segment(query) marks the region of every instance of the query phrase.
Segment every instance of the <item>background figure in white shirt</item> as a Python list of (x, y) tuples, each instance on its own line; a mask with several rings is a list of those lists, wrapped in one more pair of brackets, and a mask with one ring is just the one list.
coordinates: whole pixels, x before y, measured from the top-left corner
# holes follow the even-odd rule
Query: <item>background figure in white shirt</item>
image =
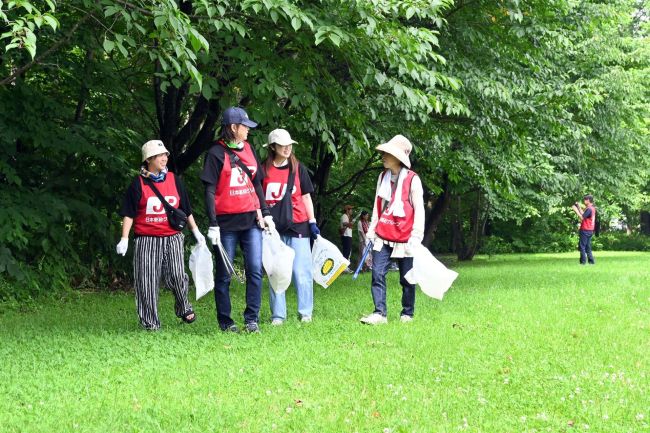
[[(361, 212), (359, 220), (357, 224), (357, 229), (359, 240), (358, 244), (359, 246), (359, 262), (362, 259), (364, 250), (368, 242), (367, 237), (367, 233), (369, 228), (370, 220), (370, 214), (365, 210)], [(362, 271), (372, 270), (372, 254), (368, 254), (362, 267)]]
[[(353, 225), (352, 217), (352, 213), (353, 205), (345, 205), (343, 209), (343, 214), (340, 221), (339, 232), (341, 236), (342, 250), (343, 255), (346, 259), (350, 260), (351, 256), (352, 242), (352, 237), (353, 233), (352, 229)], [(345, 270), (349, 272), (349, 269)]]

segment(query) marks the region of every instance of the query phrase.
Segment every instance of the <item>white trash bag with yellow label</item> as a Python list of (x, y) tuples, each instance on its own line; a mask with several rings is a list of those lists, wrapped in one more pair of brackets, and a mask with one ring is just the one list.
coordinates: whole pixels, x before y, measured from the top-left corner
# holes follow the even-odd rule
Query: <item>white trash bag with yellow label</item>
[(348, 267), (350, 263), (334, 244), (319, 235), (314, 242), (312, 250), (313, 276), (315, 282), (325, 288), (329, 287), (344, 270)]
[(196, 300), (198, 300), (214, 288), (214, 284), (213, 261), (211, 253), (206, 243), (204, 242), (195, 245), (192, 249), (189, 261), (189, 266), (194, 284), (196, 289)]
[(436, 299), (442, 300), (444, 295), (457, 277), (458, 273), (445, 267), (442, 263), (437, 260), (425, 246), (421, 244), (417, 244), (412, 248), (413, 262), (413, 268), (404, 276), (409, 283), (419, 285), (424, 294)]
[(262, 235), (263, 241), (262, 260), (264, 268), (268, 276), (269, 282), (274, 292), (279, 294), (285, 292), (288, 288), (291, 282), (294, 258), (295, 258), (295, 251), (289, 246), (284, 243), (276, 230), (271, 231), (265, 230)]

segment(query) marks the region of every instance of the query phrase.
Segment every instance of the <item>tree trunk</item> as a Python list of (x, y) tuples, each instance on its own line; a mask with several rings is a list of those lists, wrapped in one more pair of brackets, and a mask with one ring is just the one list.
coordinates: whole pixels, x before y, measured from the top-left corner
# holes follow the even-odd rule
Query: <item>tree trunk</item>
[[(423, 244), (428, 247), (435, 238), (435, 234), (440, 223), (443, 217), (449, 208), (451, 203), (451, 196), (449, 179), (446, 173), (443, 176), (442, 192), (437, 197), (425, 219), (425, 227)], [(426, 201), (430, 203), (430, 198)]]
[(463, 229), (463, 212), (461, 199), (460, 195), (455, 197), (454, 217), (452, 223), (452, 235), (454, 250), (459, 261), (467, 261), (472, 260), (476, 253), (484, 230), (487, 219), (487, 209), (482, 213), (482, 193), (477, 189), (475, 198), (469, 210), (469, 234), (466, 236)]

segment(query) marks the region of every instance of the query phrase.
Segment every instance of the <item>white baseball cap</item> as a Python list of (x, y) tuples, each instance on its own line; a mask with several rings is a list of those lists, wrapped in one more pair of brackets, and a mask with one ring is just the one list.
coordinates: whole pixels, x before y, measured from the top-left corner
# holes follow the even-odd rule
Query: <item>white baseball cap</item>
[(275, 129), (269, 133), (268, 138), (267, 144), (265, 146), (272, 144), (276, 144), (280, 145), (285, 146), (293, 144), (297, 144), (297, 142), (292, 139), (288, 131), (284, 129)]
[(165, 153), (170, 154), (170, 153), (166, 148), (161, 140), (150, 140), (145, 143), (142, 147), (142, 161), (144, 162), (150, 157)]

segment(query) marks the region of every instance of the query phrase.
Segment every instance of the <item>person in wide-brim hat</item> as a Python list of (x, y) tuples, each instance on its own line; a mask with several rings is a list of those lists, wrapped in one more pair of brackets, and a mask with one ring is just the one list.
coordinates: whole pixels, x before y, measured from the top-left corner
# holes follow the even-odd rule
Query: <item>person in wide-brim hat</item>
[(384, 171), (379, 175), (371, 220), (366, 236), (373, 247), (371, 292), (375, 308), (374, 312), (360, 319), (363, 324), (375, 325), (387, 322), (386, 285), (386, 275), (392, 258), (398, 263), (403, 294), (402, 299), (402, 311), (399, 319), (403, 322), (409, 322), (413, 320), (415, 299), (415, 285), (408, 282), (404, 276), (413, 268), (412, 248), (422, 241), (424, 233), (424, 213), (423, 190), (420, 179), (414, 171), (410, 170), (411, 165), (410, 156), (413, 144), (403, 135), (396, 135), (391, 140), (376, 147), (381, 154)]

